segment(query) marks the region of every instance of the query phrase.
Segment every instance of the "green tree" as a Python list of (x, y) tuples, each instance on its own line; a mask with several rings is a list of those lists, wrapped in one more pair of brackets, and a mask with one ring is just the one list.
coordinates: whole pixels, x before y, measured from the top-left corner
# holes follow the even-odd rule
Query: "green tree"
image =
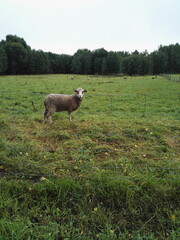
[(139, 54), (135, 56), (134, 56), (135, 72), (135, 74), (139, 75), (143, 75), (147, 74), (148, 70), (148, 64), (147, 57), (143, 54)]
[(27, 58), (28, 58), (26, 68), (27, 66), (27, 73), (30, 74), (35, 74), (39, 73), (37, 71), (37, 66), (38, 64), (36, 58), (36, 51), (34, 50), (30, 50), (32, 51), (28, 51)]
[(135, 74), (135, 71), (134, 58), (131, 54), (130, 56), (128, 56), (124, 58), (123, 57), (122, 64), (122, 72), (131, 76), (131, 75)]
[(106, 73), (112, 74), (114, 73), (118, 73), (120, 69), (120, 61), (117, 53), (112, 51), (110, 51), (107, 56), (106, 63)]
[(174, 71), (176, 73), (180, 73), (180, 46), (177, 42), (174, 46), (174, 56), (175, 60)]
[(10, 74), (20, 74), (22, 73), (22, 69), (24, 69), (26, 63), (27, 51), (24, 47), (24, 46), (19, 43), (15, 42), (6, 42), (4, 46), (7, 57), (8, 63), (7, 73)]
[(157, 72), (160, 73), (166, 73), (168, 70), (168, 58), (167, 49), (163, 47), (160, 47), (157, 53), (157, 57), (156, 55), (158, 63), (158, 67)]
[(10, 42), (17, 43), (21, 44), (25, 49), (30, 49), (30, 48), (27, 44), (24, 39), (19, 37), (15, 35), (7, 35), (6, 38), (6, 42)]
[(66, 54), (62, 54), (60, 55), (61, 67), (61, 73), (67, 74), (73, 72), (71, 71), (72, 63), (72, 56)]
[(117, 52), (118, 57), (119, 61), (119, 72), (122, 73), (123, 71), (122, 66), (123, 68), (122, 63), (124, 58), (130, 55), (128, 52), (126, 52), (120, 51), (122, 52)]
[(52, 73), (53, 73), (57, 74), (62, 73), (62, 67), (63, 69), (62, 64), (63, 66), (62, 60), (60, 55), (51, 53), (50, 51), (48, 54), (48, 55), (51, 67)]
[(107, 51), (103, 48), (97, 49), (92, 52), (87, 49), (80, 49), (72, 56), (64, 54), (59, 55), (50, 52), (48, 53), (41, 51), (31, 50), (30, 46), (28, 46), (24, 39), (14, 35), (7, 35), (5, 40), (0, 41), (0, 74), (35, 74), (58, 73), (63, 73), (92, 74), (111, 74), (121, 72), (131, 75), (135, 74), (142, 75), (149, 73), (149, 74), (170, 73), (180, 73), (180, 46), (178, 43), (174, 45), (164, 46), (161, 45), (157, 50), (149, 54), (145, 51), (141, 53), (136, 50), (130, 54), (129, 52), (119, 52)]
[(80, 49), (74, 54), (72, 62), (72, 71), (77, 74), (90, 74), (91, 72), (91, 62), (92, 54), (90, 50), (86, 49)]
[(101, 49), (98, 49), (92, 52), (92, 70), (93, 68), (92, 73), (95, 74), (105, 74), (106, 70), (106, 61), (108, 54), (108, 52), (103, 48), (99, 48)]
[(37, 50), (31, 50), (28, 54), (27, 72), (29, 74), (48, 74), (53, 73), (51, 67), (51, 65), (48, 53), (46, 53), (41, 50), (35, 51)]
[(3, 45), (2, 47), (0, 43), (0, 74), (4, 74), (6, 72), (8, 65), (6, 53), (3, 47)]

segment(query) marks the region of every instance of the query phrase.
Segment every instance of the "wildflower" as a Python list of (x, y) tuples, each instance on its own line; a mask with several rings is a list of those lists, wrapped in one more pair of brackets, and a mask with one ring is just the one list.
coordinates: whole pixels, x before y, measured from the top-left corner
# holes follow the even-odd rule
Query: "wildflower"
[(46, 178), (42, 176), (42, 177), (38, 179), (41, 181), (43, 181), (48, 180)]
[(98, 210), (98, 208), (96, 206), (94, 209), (94, 212), (97, 212)]
[(114, 230), (110, 230), (110, 233), (113, 234), (114, 234)]
[(176, 219), (176, 216), (175, 215), (171, 215), (171, 219), (174, 220)]

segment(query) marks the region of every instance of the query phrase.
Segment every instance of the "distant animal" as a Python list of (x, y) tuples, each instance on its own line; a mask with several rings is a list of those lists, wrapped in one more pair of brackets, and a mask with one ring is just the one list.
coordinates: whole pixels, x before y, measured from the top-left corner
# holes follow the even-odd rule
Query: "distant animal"
[(84, 93), (87, 92), (87, 91), (81, 88), (78, 88), (74, 90), (75, 93), (71, 95), (59, 94), (50, 94), (45, 97), (44, 102), (45, 109), (44, 114), (44, 122), (45, 124), (48, 120), (51, 124), (52, 123), (52, 119), (51, 116), (56, 112), (67, 111), (69, 115), (69, 121), (72, 121), (71, 115), (73, 111), (77, 110), (79, 107), (83, 99)]

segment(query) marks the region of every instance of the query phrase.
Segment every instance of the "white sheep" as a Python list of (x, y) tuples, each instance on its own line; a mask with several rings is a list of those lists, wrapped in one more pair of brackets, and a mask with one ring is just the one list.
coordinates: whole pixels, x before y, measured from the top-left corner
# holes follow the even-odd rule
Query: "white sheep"
[(87, 91), (81, 88), (77, 88), (75, 91), (75, 93), (71, 95), (59, 94), (50, 94), (47, 96), (46, 97), (44, 101), (45, 110), (44, 115), (44, 122), (45, 124), (47, 120), (48, 121), (51, 123), (52, 123), (52, 119), (51, 117), (55, 112), (68, 111), (69, 117), (69, 121), (72, 121), (71, 114), (74, 111), (78, 109), (81, 103), (85, 92), (87, 92)]

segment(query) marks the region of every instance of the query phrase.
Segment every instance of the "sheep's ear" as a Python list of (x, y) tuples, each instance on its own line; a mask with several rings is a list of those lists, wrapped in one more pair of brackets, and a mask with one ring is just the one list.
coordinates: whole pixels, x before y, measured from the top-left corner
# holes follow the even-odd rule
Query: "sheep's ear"
[(87, 90), (83, 90), (83, 92), (87, 92)]
[(74, 92), (78, 93), (78, 90), (76, 89), (74, 89)]

